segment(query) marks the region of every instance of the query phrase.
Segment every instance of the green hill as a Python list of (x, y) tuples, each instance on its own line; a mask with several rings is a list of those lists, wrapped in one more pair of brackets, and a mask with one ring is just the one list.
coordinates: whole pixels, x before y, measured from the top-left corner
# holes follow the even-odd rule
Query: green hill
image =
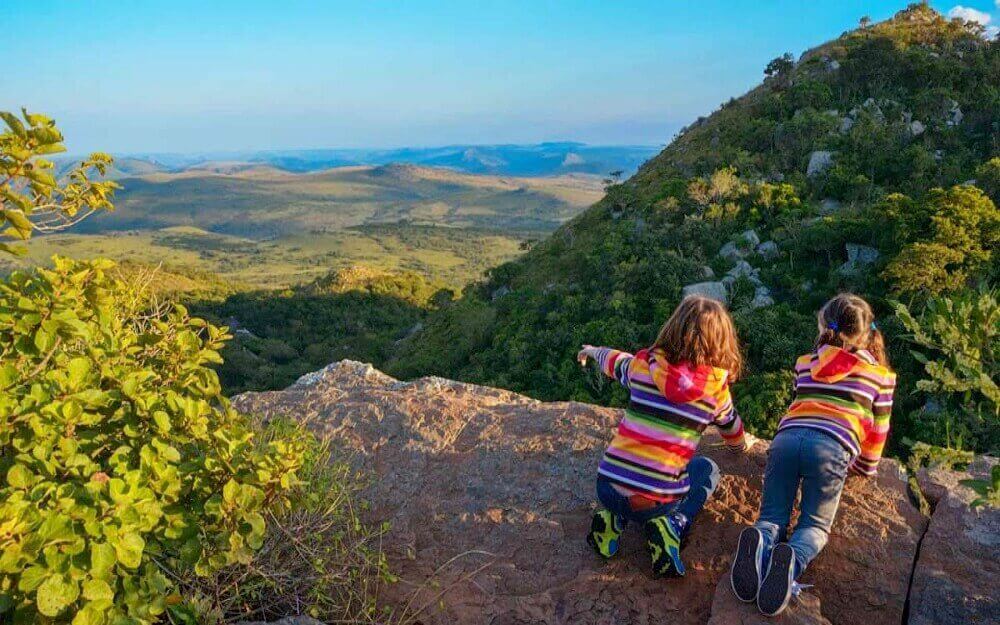
[(487, 281), (467, 289), (462, 299), (432, 315), (387, 366), (397, 376), (436, 374), (506, 387), (542, 398), (621, 402), (624, 396), (574, 363), (573, 354), (584, 341), (637, 349), (650, 341), (689, 284), (718, 280), (728, 297), (746, 346), (749, 374), (737, 389), (738, 405), (754, 430), (770, 433), (790, 397), (789, 368), (795, 356), (809, 349), (815, 334), (814, 312), (832, 293), (850, 288), (874, 302), (901, 379), (892, 443), (898, 449), (905, 437), (995, 450), (1000, 444), (994, 383), (985, 378), (996, 373), (995, 315), (947, 338), (944, 352), (965, 349), (965, 360), (985, 369), (972, 374), (963, 395), (915, 384), (925, 373), (888, 301), (896, 297), (927, 316), (948, 302), (969, 302), (996, 287), (1000, 217), (996, 208), (1000, 181), (1000, 54), (997, 42), (985, 40), (979, 26), (945, 18), (921, 3), (880, 24), (852, 31), (803, 55), (798, 61), (782, 57), (769, 64), (763, 84), (687, 127), (666, 149), (583, 214), (563, 226), (525, 256), (492, 270)]

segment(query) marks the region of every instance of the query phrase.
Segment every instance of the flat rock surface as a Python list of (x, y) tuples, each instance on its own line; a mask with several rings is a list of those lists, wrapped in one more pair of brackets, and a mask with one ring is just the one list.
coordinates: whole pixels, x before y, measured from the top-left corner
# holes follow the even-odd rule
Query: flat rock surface
[[(719, 463), (723, 477), (717, 492), (695, 524), (683, 552), (689, 575), (681, 580), (653, 579), (638, 527), (627, 531), (621, 556), (605, 564), (583, 542), (595, 505), (594, 484), (597, 463), (620, 418), (620, 411), (578, 403), (542, 403), (511, 392), (432, 378), (401, 383), (365, 365), (345, 360), (306, 377), (285, 391), (244, 394), (233, 399), (237, 408), (248, 412), (295, 415), (354, 455), (358, 467), (373, 478), (364, 496), (371, 502), (372, 520), (392, 522), (385, 544), (393, 568), (405, 581), (392, 587), (390, 601), (426, 607), (420, 622), (447, 625), (489, 623), (658, 624), (759, 623), (755, 607), (735, 603), (728, 594), (728, 566), (740, 529), (752, 521), (759, 503), (762, 471), (766, 461), (765, 442), (744, 455), (723, 450), (715, 433), (706, 436), (701, 450)], [(877, 480), (849, 479), (829, 545), (801, 581), (816, 584), (802, 604), (780, 619), (785, 622), (879, 625), (901, 624), (916, 548), (927, 522), (909, 501), (898, 465), (886, 460)]]
[(995, 459), (979, 458), (966, 474), (938, 469), (923, 469), (918, 474), (918, 484), (933, 507), (930, 526), (922, 541), (913, 579), (909, 625), (970, 624), (1000, 623), (1000, 509), (985, 507), (971, 509), (968, 504), (976, 498), (974, 491), (960, 483), (961, 479), (986, 478)]

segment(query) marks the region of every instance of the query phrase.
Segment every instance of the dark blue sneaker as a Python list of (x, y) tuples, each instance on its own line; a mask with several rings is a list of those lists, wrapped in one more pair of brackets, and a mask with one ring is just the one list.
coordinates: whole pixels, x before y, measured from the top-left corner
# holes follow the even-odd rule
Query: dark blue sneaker
[(793, 594), (797, 594), (797, 584), (795, 583), (796, 565), (794, 550), (787, 543), (781, 543), (775, 546), (771, 554), (768, 571), (760, 585), (757, 601), (758, 609), (766, 616), (776, 616), (785, 610)]
[(743, 530), (740, 535), (736, 553), (731, 568), (731, 585), (735, 595), (740, 601), (751, 602), (756, 600), (761, 583), (764, 540), (762, 533), (756, 527), (748, 527)]

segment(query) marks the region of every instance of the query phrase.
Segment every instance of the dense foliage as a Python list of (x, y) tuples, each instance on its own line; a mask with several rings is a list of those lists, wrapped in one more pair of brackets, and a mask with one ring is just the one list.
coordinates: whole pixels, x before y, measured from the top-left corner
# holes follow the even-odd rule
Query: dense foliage
[[(898, 452), (904, 438), (954, 444), (956, 432), (967, 432), (962, 444), (995, 451), (1000, 427), (995, 412), (969, 413), (968, 404), (945, 397), (950, 391), (916, 382), (930, 375), (911, 352), (907, 337), (916, 331), (895, 315), (889, 298), (906, 302), (914, 318), (921, 319), (930, 301), (962, 303), (980, 288), (996, 288), (1000, 218), (996, 205), (1000, 174), (1000, 43), (985, 40), (978, 25), (944, 18), (924, 4), (915, 4), (883, 23), (864, 26), (807, 53), (797, 62), (784, 56), (769, 64), (764, 84), (682, 131), (672, 144), (625, 183), (610, 185), (606, 198), (518, 260), (494, 269), (486, 282), (467, 288), (463, 298), (430, 316), (423, 330), (405, 342), (387, 369), (402, 376), (431, 373), (502, 386), (543, 398), (621, 403), (623, 394), (576, 367), (572, 356), (581, 343), (604, 343), (632, 350), (645, 346), (679, 300), (682, 286), (729, 275), (727, 289), (747, 354), (749, 372), (737, 389), (737, 401), (752, 429), (769, 435), (786, 404), (790, 391), (787, 371), (797, 355), (810, 349), (815, 335), (815, 310), (839, 290), (855, 290), (874, 304), (900, 379), (890, 447)], [(953, 346), (935, 347), (947, 361)], [(994, 335), (971, 339), (996, 345)], [(952, 410), (929, 416), (942, 403)]]
[(0, 524), (4, 529), (3, 553), (0, 557), (0, 611), (13, 610), (16, 622), (35, 622), (43, 618), (80, 625), (154, 622), (169, 609), (179, 613), (185, 608), (167, 571), (188, 569), (202, 575), (236, 562), (248, 563), (265, 536), (265, 511), (287, 504), (287, 491), (296, 484), (303, 449), (293, 440), (278, 439), (256, 446), (248, 422), (230, 408), (212, 368), (226, 335), (178, 306), (150, 311), (142, 289), (111, 277), (109, 261), (79, 262), (56, 258), (54, 268), (14, 274), (0, 286), (0, 468), (7, 478), (0, 490)]
[(192, 305), (193, 310), (230, 327), (237, 337), (222, 350), (224, 361), (218, 369), (226, 393), (284, 388), (303, 374), (344, 358), (381, 363), (393, 356), (398, 342), (424, 318), (428, 308), (452, 300), (453, 292), (410, 272), (385, 272), (363, 267), (353, 267), (332, 273), (303, 286), (279, 291), (251, 291), (235, 293), (220, 301), (203, 301)]

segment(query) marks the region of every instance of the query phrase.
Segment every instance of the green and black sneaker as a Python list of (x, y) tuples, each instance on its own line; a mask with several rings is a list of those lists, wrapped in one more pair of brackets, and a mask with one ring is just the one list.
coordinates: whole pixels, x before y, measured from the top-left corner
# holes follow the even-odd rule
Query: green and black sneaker
[(620, 539), (623, 529), (619, 520), (611, 512), (602, 509), (597, 511), (593, 517), (590, 531), (587, 536), (587, 541), (599, 555), (605, 558), (610, 558), (618, 552), (620, 544)]
[(653, 571), (654, 576), (681, 577), (685, 575), (685, 569), (680, 557), (681, 541), (681, 532), (672, 518), (665, 515), (648, 520), (645, 525), (645, 531), (647, 542), (647, 549), (652, 559)]

